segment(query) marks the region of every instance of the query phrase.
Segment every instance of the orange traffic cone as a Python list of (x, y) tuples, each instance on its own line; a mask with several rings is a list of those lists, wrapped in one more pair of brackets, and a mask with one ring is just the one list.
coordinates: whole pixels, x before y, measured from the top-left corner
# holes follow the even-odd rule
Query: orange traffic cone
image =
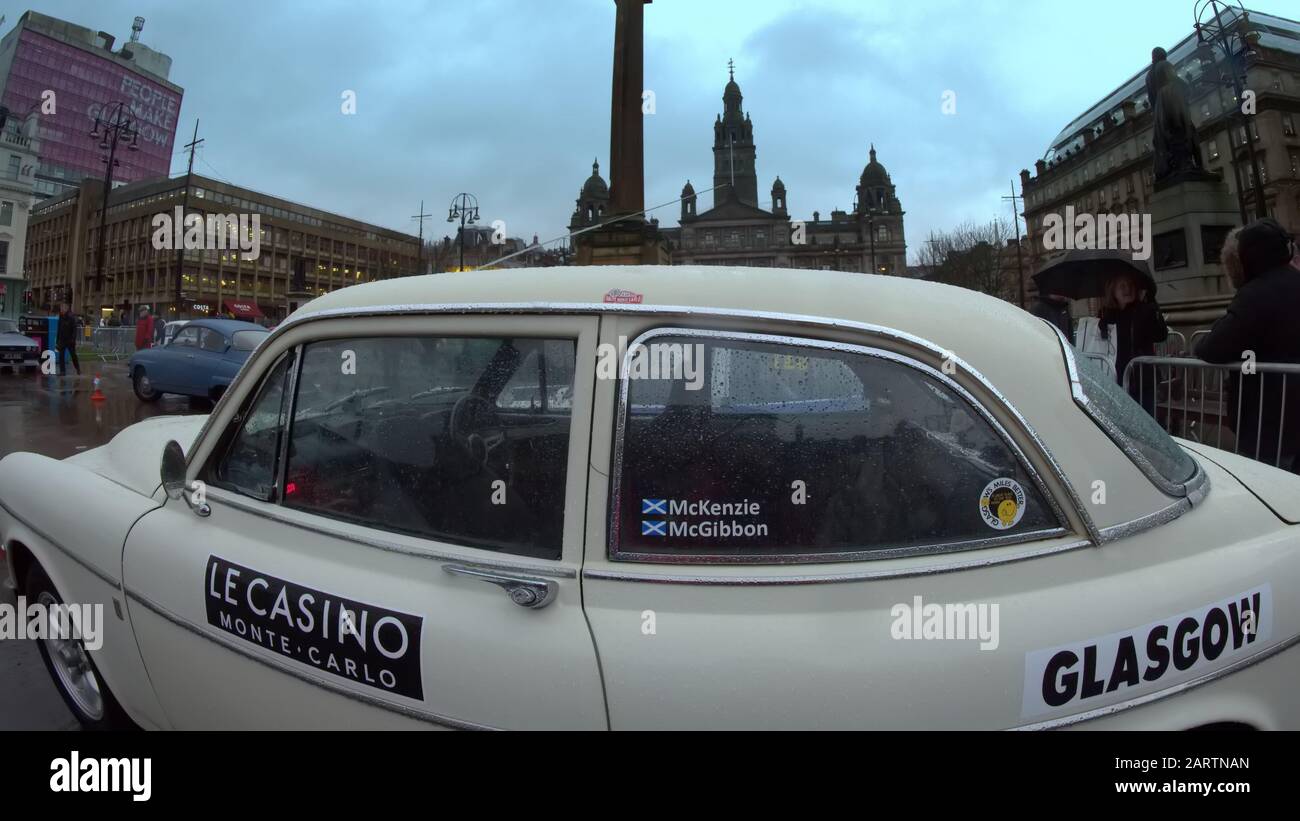
[(94, 389), (91, 396), (91, 400), (96, 402), (105, 401), (106, 397), (102, 391), (100, 386), (101, 380), (99, 374), (96, 374), (93, 381)]

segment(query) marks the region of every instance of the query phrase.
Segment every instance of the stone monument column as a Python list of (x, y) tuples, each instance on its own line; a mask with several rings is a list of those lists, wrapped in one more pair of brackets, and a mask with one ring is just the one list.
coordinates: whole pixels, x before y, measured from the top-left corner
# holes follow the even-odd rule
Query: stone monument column
[(644, 7), (651, 0), (616, 0), (616, 16), (612, 85), (610, 144), (610, 213), (615, 216), (638, 214), (644, 209), (644, 137), (641, 111), (644, 73), (643, 67)]
[(579, 265), (635, 264), (670, 264), (671, 257), (665, 242), (660, 236), (656, 224), (647, 221), (644, 215), (644, 147), (642, 103), (643, 89), (644, 7), (653, 0), (615, 0), (616, 11), (612, 82), (610, 132), (610, 198), (608, 216), (614, 222), (575, 237), (575, 263)]

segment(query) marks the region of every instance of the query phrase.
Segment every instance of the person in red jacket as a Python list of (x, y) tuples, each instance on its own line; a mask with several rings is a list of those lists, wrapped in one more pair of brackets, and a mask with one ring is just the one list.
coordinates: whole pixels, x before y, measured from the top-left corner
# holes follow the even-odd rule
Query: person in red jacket
[(139, 318), (136, 324), (135, 341), (135, 346), (137, 350), (152, 347), (154, 334), (154, 320), (149, 310), (148, 306), (141, 306)]

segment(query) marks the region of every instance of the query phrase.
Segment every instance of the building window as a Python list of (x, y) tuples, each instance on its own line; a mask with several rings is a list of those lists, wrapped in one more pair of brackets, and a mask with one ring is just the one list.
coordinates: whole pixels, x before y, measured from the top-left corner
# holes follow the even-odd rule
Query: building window
[(1207, 145), (1207, 152), (1210, 160), (1217, 160), (1220, 156), (1217, 144), (1217, 139), (1215, 140), (1211, 140)]
[(1282, 120), (1284, 135), (1288, 137), (1292, 137), (1296, 136), (1296, 133), (1293, 116), (1290, 114), (1284, 114)]
[(889, 242), (889, 231), (887, 226), (883, 225), (878, 225), (876, 228), (876, 242)]
[(18, 155), (14, 155), (10, 154), (9, 158), (7, 178), (16, 180), (19, 175), (21, 164), (21, 157)]
[(1300, 176), (1300, 151), (1293, 149), (1289, 151), (1290, 168), (1291, 174), (1294, 177)]
[(13, 225), (13, 219), (14, 203), (9, 201), (3, 201), (0, 205), (0, 225), (9, 226)]

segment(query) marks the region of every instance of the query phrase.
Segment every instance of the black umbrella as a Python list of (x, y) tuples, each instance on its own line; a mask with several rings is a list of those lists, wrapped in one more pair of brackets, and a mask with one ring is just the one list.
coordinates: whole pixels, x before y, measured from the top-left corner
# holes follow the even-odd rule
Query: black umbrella
[(1148, 261), (1132, 259), (1132, 251), (1116, 250), (1084, 250), (1076, 249), (1055, 256), (1047, 260), (1033, 276), (1040, 294), (1056, 294), (1072, 299), (1084, 299), (1104, 296), (1106, 283), (1114, 276), (1124, 274), (1135, 277), (1140, 283), (1139, 289), (1146, 289), (1149, 298), (1153, 297), (1157, 289)]

